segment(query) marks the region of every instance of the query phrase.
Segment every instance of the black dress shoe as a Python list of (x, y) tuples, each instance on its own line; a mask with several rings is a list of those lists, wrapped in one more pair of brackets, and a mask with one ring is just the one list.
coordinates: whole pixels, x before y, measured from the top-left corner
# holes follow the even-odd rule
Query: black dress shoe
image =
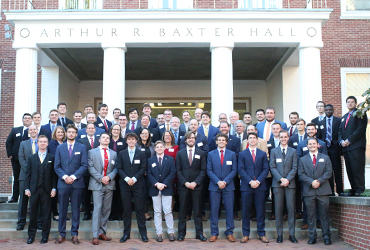
[(30, 238), (27, 240), (27, 244), (32, 244), (34, 242), (34, 238)]
[(331, 245), (332, 243), (330, 239), (324, 239), (324, 244), (327, 245)]
[(199, 235), (195, 238), (198, 239), (201, 241), (207, 241), (207, 238), (202, 235)]
[(117, 217), (118, 222), (119, 221), (123, 221), (123, 217)]
[(143, 242), (148, 242), (149, 241), (147, 236), (145, 235), (141, 235), (141, 238)]
[(55, 221), (59, 221), (59, 215), (57, 219), (56, 216), (53, 216), (53, 219), (51, 220)]
[(8, 203), (17, 203), (19, 201), (17, 200), (16, 200), (12, 198), (13, 199), (8, 200)]
[(308, 242), (308, 244), (316, 244), (316, 239), (310, 238)]
[(41, 244), (45, 244), (48, 243), (48, 239), (44, 238), (46, 239), (42, 239), (40, 242)]
[(69, 219), (67, 216), (66, 221), (70, 221), (70, 217)]
[(91, 214), (85, 214), (83, 220), (84, 221), (92, 220), (91, 219)]
[(282, 236), (278, 236), (277, 239), (277, 243), (283, 243), (283, 237)]
[(125, 235), (120, 239), (120, 243), (124, 243), (125, 242), (129, 239), (131, 238), (127, 235)]
[(177, 240), (180, 241), (184, 241), (185, 240), (185, 236), (181, 235), (180, 235)]
[(18, 225), (16, 229), (18, 231), (24, 230), (24, 226), (22, 225)]
[(359, 193), (357, 192), (352, 195), (358, 197), (362, 196), (362, 193)]
[(289, 241), (291, 241), (293, 243), (298, 243), (298, 242), (294, 235), (290, 235), (289, 237)]

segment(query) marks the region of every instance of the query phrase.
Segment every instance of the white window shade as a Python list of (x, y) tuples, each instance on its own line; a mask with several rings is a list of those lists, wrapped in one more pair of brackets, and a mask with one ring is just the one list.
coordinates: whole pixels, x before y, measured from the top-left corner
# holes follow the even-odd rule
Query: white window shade
[(193, 0), (148, 0), (148, 9), (193, 9)]

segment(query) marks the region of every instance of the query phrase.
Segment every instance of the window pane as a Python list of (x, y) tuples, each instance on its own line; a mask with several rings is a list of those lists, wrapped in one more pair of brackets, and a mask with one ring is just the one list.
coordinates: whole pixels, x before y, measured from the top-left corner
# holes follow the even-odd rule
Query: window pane
[(370, 0), (346, 0), (346, 10), (350, 11), (361, 10), (366, 10), (366, 11), (370, 10)]

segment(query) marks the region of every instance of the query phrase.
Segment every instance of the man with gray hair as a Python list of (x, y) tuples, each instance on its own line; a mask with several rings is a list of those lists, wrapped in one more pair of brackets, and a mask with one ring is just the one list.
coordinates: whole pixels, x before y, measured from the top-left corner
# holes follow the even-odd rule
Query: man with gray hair
[[(89, 122), (95, 123), (97, 121), (95, 113), (91, 112), (86, 115), (86, 117), (87, 123), (91, 123)], [(76, 139), (77, 141), (82, 138), (85, 138), (87, 135), (86, 128), (84, 128), (79, 130), (78, 129), (78, 133)], [(97, 127), (96, 128), (95, 136), (100, 137), (100, 136), (105, 130), (101, 128)]]
[(175, 144), (180, 146), (181, 139), (185, 134), (185, 132), (184, 131), (180, 131), (180, 119), (177, 117), (172, 117), (170, 121), (170, 130), (173, 134), (175, 139)]
[(238, 137), (241, 143), (245, 140), (247, 139), (247, 133), (245, 132), (245, 128), (246, 128), (245, 124), (242, 120), (238, 120), (234, 123), (235, 131), (236, 131), (235, 136)]
[(236, 130), (235, 125), (236, 121), (239, 121), (240, 117), (239, 119), (239, 114), (236, 112), (232, 112), (229, 117), (230, 121), (230, 134), (232, 135), (236, 135)]

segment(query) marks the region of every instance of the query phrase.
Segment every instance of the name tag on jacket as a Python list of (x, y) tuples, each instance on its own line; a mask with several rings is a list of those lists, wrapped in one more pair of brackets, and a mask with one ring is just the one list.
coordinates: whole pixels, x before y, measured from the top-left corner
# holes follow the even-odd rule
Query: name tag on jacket
[(123, 143), (121, 142), (117, 142), (117, 145), (123, 145)]
[(319, 162), (324, 162), (324, 159), (319, 159)]
[(200, 159), (200, 155), (196, 155), (194, 156), (196, 159)]
[(228, 165), (232, 165), (232, 161), (226, 161), (227, 166)]
[(301, 150), (306, 151), (309, 149), (306, 147), (305, 147)]
[(97, 125), (100, 127), (102, 127), (104, 125), (101, 123)]
[(276, 159), (276, 163), (281, 163), (282, 161), (282, 159), (278, 158), (280, 159)]
[(17, 132), (16, 137), (18, 137), (22, 134), (18, 133)]
[(199, 148), (200, 147), (204, 145), (202, 144), (204, 143), (200, 142), (197, 144)]
[(75, 152), (75, 155), (79, 155), (81, 153), (79, 152)]
[(140, 160), (134, 160), (134, 164), (140, 164)]

